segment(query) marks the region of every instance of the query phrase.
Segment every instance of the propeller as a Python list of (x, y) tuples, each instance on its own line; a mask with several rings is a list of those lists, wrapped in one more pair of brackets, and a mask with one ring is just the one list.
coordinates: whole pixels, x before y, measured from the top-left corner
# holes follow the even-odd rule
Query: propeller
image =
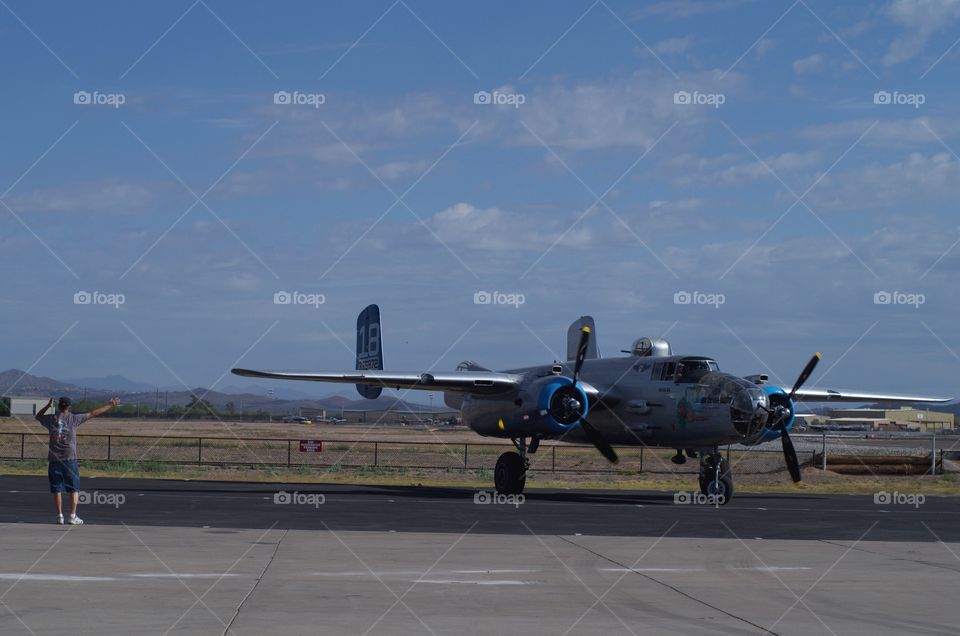
[[(798, 457), (786, 426), (789, 409), (780, 408), (775, 426), (779, 428), (785, 462), (791, 477), (795, 483), (801, 481), (801, 475)], [(788, 400), (792, 403), (798, 391), (809, 378), (822, 357), (819, 351), (811, 358), (798, 377), (788, 396)]]
[[(580, 417), (579, 420), (581, 427), (586, 437), (609, 462), (616, 464), (619, 462), (619, 457), (615, 451), (598, 430), (584, 417)], [(573, 382), (574, 387), (578, 384), (581, 371), (587, 353), (591, 329), (584, 325), (581, 329), (581, 335), (577, 350), (574, 367)]]

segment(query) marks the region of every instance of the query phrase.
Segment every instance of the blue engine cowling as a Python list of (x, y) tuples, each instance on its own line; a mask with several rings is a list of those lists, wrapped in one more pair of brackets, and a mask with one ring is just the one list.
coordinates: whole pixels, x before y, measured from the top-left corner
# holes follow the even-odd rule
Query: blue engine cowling
[[(570, 378), (563, 376), (555, 376), (546, 380), (539, 388), (537, 402), (537, 418), (530, 418), (536, 421), (537, 434), (550, 437), (563, 434), (579, 423), (580, 419), (586, 417), (589, 409), (587, 396), (583, 389)], [(578, 411), (569, 413), (565, 416), (553, 414), (556, 410), (556, 401), (562, 398), (566, 394), (575, 396), (582, 406)]]
[[(480, 435), (505, 438), (528, 437), (553, 438), (562, 435), (579, 424), (580, 419), (586, 416), (588, 411), (588, 399), (586, 393), (568, 377), (551, 375), (533, 380), (518, 393), (508, 397), (490, 396), (466, 396), (460, 409), (465, 423)], [(572, 397), (580, 404), (578, 409), (569, 408), (572, 404), (568, 398)]]
[[(788, 394), (783, 388), (772, 385), (764, 385), (762, 388), (767, 395), (771, 410), (778, 406), (782, 406), (789, 409), (789, 416), (785, 425), (788, 431), (793, 426), (795, 417), (795, 408), (793, 402), (789, 399)], [(779, 439), (781, 434), (779, 429), (772, 429), (765, 426), (761, 434), (756, 443), (760, 443)]]

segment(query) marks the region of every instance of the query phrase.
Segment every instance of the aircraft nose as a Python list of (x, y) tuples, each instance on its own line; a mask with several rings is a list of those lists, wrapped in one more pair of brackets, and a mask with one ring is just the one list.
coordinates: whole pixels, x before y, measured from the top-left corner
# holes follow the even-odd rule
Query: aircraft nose
[(769, 408), (768, 399), (766, 393), (759, 389), (751, 388), (743, 388), (735, 395), (733, 403), (736, 408), (744, 413), (748, 413), (752, 415), (751, 420), (752, 427), (761, 427), (765, 425), (769, 416)]

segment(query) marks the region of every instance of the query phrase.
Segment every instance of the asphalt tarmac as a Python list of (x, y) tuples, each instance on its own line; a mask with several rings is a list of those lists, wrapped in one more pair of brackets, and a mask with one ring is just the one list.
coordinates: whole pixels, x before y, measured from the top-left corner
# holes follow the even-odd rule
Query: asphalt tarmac
[(960, 628), (960, 609), (950, 601), (960, 573), (960, 498), (893, 496), (877, 504), (873, 496), (739, 495), (725, 507), (676, 502), (672, 493), (608, 491), (530, 491), (523, 500), (493, 501), (489, 492), (450, 488), (248, 484), (84, 478), (83, 527), (54, 526), (45, 478), (0, 476), (0, 633), (5, 634), (328, 634), (565, 634), (595, 633), (718, 634), (956, 634)]

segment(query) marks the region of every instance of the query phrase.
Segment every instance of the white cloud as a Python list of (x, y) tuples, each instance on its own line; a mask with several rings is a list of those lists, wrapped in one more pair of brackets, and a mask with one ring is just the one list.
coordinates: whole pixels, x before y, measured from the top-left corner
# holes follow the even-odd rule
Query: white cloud
[(594, 232), (587, 227), (584, 220), (568, 231), (579, 215), (552, 216), (547, 218), (542, 214), (508, 212), (497, 207), (481, 208), (461, 201), (430, 217), (428, 224), (437, 236), (452, 248), (463, 248), (485, 250), (542, 251), (554, 243), (561, 247), (585, 247), (591, 245), (595, 237)]
[(871, 125), (876, 124), (863, 139), (862, 144), (873, 147), (916, 148), (917, 145), (930, 144), (941, 147), (937, 137), (945, 141), (960, 138), (960, 122), (954, 118), (918, 117), (916, 118), (889, 120), (877, 122), (869, 119), (855, 119), (806, 127), (797, 133), (803, 138), (819, 142), (840, 141), (845, 144), (851, 143), (869, 129)]
[(374, 172), (383, 179), (388, 180), (395, 180), (404, 176), (412, 174), (418, 176), (424, 172), (430, 166), (430, 162), (423, 160), (418, 161), (400, 161), (390, 162), (373, 168)]
[(653, 3), (638, 12), (638, 16), (659, 16), (669, 18), (686, 18), (698, 15), (719, 12), (737, 8), (755, 0), (670, 0), (670, 1)]
[(799, 59), (793, 62), (793, 69), (798, 74), (812, 73), (822, 69), (827, 59), (825, 55), (821, 53), (816, 53), (804, 58)]
[(886, 12), (891, 19), (903, 28), (903, 34), (892, 42), (884, 58), (884, 64), (893, 65), (909, 60), (919, 53), (933, 35), (940, 31), (951, 27), (952, 23), (960, 18), (960, 0), (896, 0), (887, 7)]
[(694, 35), (686, 35), (688, 36), (664, 39), (654, 44), (652, 48), (656, 53), (666, 55), (677, 54), (682, 53), (690, 49), (694, 42)]
[[(724, 94), (729, 102), (731, 93), (737, 92), (744, 79), (733, 72), (721, 80), (719, 71), (684, 74), (680, 82), (659, 70), (641, 70), (628, 77), (568, 86), (557, 83), (532, 93), (520, 111), (519, 117), (549, 145), (575, 150), (593, 150), (618, 146), (638, 146), (648, 149), (674, 122), (701, 117), (704, 107), (674, 104), (674, 92), (682, 90)], [(523, 143), (532, 145), (540, 143), (521, 129)]]
[(764, 57), (769, 51), (773, 50), (776, 46), (776, 41), (770, 38), (762, 38), (759, 42), (755, 48), (756, 57), (760, 58)]
[(102, 213), (126, 213), (141, 210), (154, 200), (154, 192), (142, 185), (109, 181), (95, 184), (79, 184), (35, 190), (12, 197), (12, 208), (29, 212), (55, 212), (66, 213), (81, 212)]
[(787, 152), (762, 158), (762, 163), (752, 156), (725, 168), (715, 169), (715, 167), (729, 161), (732, 156), (726, 155), (711, 159), (703, 159), (698, 162), (692, 162), (688, 164), (704, 171), (699, 175), (688, 173), (677, 178), (676, 183), (686, 185), (697, 183), (714, 183), (727, 186), (764, 179), (776, 179), (770, 174), (771, 170), (781, 177), (818, 165), (821, 161), (820, 155), (816, 150), (806, 152)]
[(821, 208), (844, 212), (864, 212), (871, 214), (877, 210), (905, 207), (911, 215), (920, 210), (928, 210), (931, 203), (948, 201), (952, 202), (960, 198), (960, 164), (948, 151), (933, 154), (911, 153), (902, 160), (887, 164), (873, 164), (848, 170), (841, 173), (835, 171), (826, 176), (808, 196), (815, 210)]

